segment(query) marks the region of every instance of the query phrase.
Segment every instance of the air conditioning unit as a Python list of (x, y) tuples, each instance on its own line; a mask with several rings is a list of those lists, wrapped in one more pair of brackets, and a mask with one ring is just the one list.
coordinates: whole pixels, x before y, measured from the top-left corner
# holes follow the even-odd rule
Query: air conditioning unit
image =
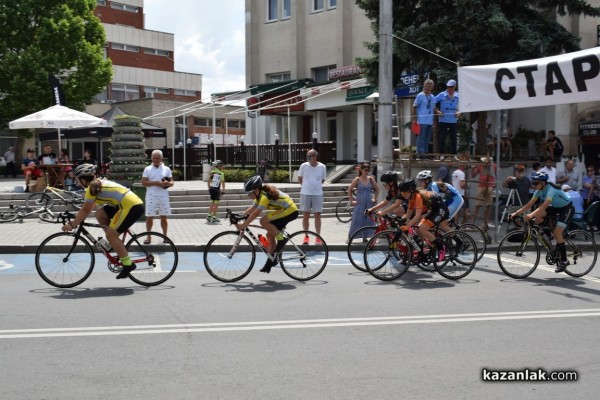
[(155, 97), (155, 93), (153, 92), (145, 92), (145, 98), (153, 98)]

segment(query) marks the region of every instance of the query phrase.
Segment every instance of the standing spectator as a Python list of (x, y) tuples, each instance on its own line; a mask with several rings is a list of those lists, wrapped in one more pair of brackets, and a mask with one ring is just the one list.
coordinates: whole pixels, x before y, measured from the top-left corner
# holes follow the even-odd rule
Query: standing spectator
[(45, 145), (43, 149), (44, 153), (37, 158), (38, 164), (55, 164), (57, 159), (56, 153), (52, 152), (52, 147), (49, 145)]
[[(300, 209), (303, 214), (303, 218), (302, 225), (304, 230), (309, 230), (309, 219), (311, 211), (314, 213), (316, 233), (320, 235), (321, 227), (321, 215), (323, 207), (323, 184), (326, 178), (327, 174), (325, 165), (317, 161), (318, 153), (316, 150), (312, 149), (307, 152), (307, 161), (302, 164), (299, 169), (298, 178), (301, 185), (300, 198)], [(304, 244), (308, 244), (309, 237), (305, 235)], [(317, 238), (317, 243), (321, 240)]]
[(16, 178), (17, 172), (16, 174), (15, 156), (14, 147), (11, 146), (6, 152), (5, 151), (4, 157), (6, 161), (5, 176), (5, 178), (7, 178), (9, 174), (13, 176), (13, 178)]
[(437, 182), (440, 183), (445, 183), (450, 184), (451, 182), (451, 176), (447, 164), (443, 164), (439, 167), (437, 175)]
[(425, 155), (428, 151), (429, 144), (432, 138), (435, 106), (435, 97), (431, 92), (434, 86), (433, 80), (426, 79), (423, 86), (423, 91), (416, 96), (413, 106), (413, 110), (412, 123), (419, 123), (419, 133), (416, 140), (416, 147), (417, 159), (426, 158), (431, 159), (431, 157)]
[(501, 157), (509, 161), (513, 160), (512, 159), (512, 128), (508, 125), (503, 131), (501, 138)]
[(469, 213), (469, 208), (468, 197), (464, 194), (466, 194), (465, 190), (467, 187), (466, 180), (466, 176), (464, 170), (464, 166), (459, 165), (457, 169), (452, 173), (452, 186), (456, 188), (464, 200), (462, 208), (456, 218), (458, 219), (462, 213), (462, 222), (460, 223), (465, 223)]
[(503, 187), (516, 190), (519, 197), (520, 202), (514, 197), (512, 204), (509, 204), (509, 206), (513, 206), (517, 205), (520, 207), (527, 203), (530, 199), (530, 194), (531, 182), (529, 178), (525, 174), (525, 166), (521, 164), (515, 166), (515, 176), (509, 176), (505, 179), (503, 183)]
[[(168, 223), (167, 218), (171, 213), (169, 198), (168, 188), (173, 186), (172, 172), (169, 167), (163, 165), (163, 155), (161, 150), (154, 150), (151, 155), (151, 164), (144, 169), (141, 184), (148, 189), (146, 190), (145, 203), (146, 230), (151, 232), (153, 224), (153, 218), (159, 215), (162, 232), (166, 237), (168, 228)], [(151, 238), (149, 235), (143, 243), (147, 244), (151, 243)]]
[[(458, 109), (459, 96), (458, 92), (455, 92), (456, 82), (454, 79), (450, 79), (447, 83), (447, 87), (446, 91), (439, 93), (435, 98), (435, 103), (439, 105), (439, 111), (436, 107), (436, 114), (440, 115), (438, 129), (438, 150), (441, 154), (446, 153), (446, 147), (447, 135), (450, 139), (450, 153), (454, 155), (454, 159), (457, 160), (457, 123), (460, 116)], [(444, 155), (442, 155), (440, 160), (444, 160)]]
[(544, 167), (540, 168), (538, 172), (543, 172), (547, 174), (548, 176), (548, 182), (550, 182), (554, 184), (556, 184), (556, 169), (553, 165), (555, 160), (551, 157), (547, 157), (545, 161), (545, 163)]
[(41, 176), (41, 171), (38, 167), (38, 162), (35, 156), (35, 150), (31, 149), (27, 149), (27, 153), (26, 157), (22, 161), (21, 169), (25, 177), (25, 192), (29, 192), (29, 186), (31, 178), (32, 177), (36, 179)]
[(568, 194), (572, 201), (575, 209), (575, 213), (573, 217), (575, 219), (582, 219), (584, 210), (583, 202), (583, 198), (581, 197), (580, 193), (576, 191), (568, 184), (563, 184), (561, 189)]
[(91, 152), (89, 149), (85, 149), (84, 152), (83, 158), (80, 160), (78, 164), (92, 164), (96, 166), (97, 168), (98, 164), (97, 160), (93, 157)]
[(589, 165), (586, 169), (586, 173), (582, 179), (582, 184), (581, 195), (584, 201), (585, 208), (592, 202), (590, 202), (593, 191), (594, 179), (595, 173), (595, 169), (593, 165)]
[[(348, 195), (351, 199), (353, 192), (356, 188), (356, 203), (353, 210), (352, 220), (348, 236), (349, 239), (356, 231), (365, 226), (372, 226), (373, 224), (369, 217), (365, 213), (366, 210), (373, 205), (373, 200), (378, 198), (379, 194), (379, 186), (373, 176), (369, 175), (370, 165), (367, 161), (360, 164), (359, 175), (352, 182), (348, 188)], [(365, 232), (364, 238), (368, 237), (366, 235), (373, 232)], [(375, 196), (373, 199), (373, 191), (375, 191)]]
[(578, 191), (582, 188), (582, 175), (579, 170), (575, 168), (575, 162), (571, 159), (566, 161), (565, 166), (565, 170), (560, 172), (556, 180), (556, 184), (562, 185), (565, 184), (570, 186), (571, 190)]
[(496, 166), (489, 157), (482, 157), (482, 163), (474, 167), (471, 171), (471, 178), (475, 178), (479, 175), (478, 186), (478, 190), (476, 200), (477, 200), (472, 218), (472, 223), (475, 223), (475, 220), (478, 216), (479, 210), (483, 205), (484, 209), (484, 222), (483, 224), (484, 230), (487, 230), (493, 198), (493, 191), (495, 186)]
[(556, 135), (554, 130), (548, 130), (548, 138), (546, 142), (546, 155), (551, 158), (555, 161), (559, 162), (564, 151), (564, 147), (562, 141)]
[[(589, 200), (589, 205), (596, 201), (600, 201), (600, 175), (595, 172), (597, 171), (595, 168), (594, 181), (592, 187), (588, 196)], [(593, 223), (594, 229), (599, 230), (600, 228), (600, 212), (597, 211), (595, 214), (595, 218)]]
[(211, 165), (215, 168), (210, 173), (209, 179), (207, 183), (211, 200), (209, 211), (207, 218), (208, 222), (213, 223), (217, 223), (221, 221), (217, 217), (217, 213), (219, 205), (220, 199), (225, 192), (225, 176), (223, 170), (224, 166), (221, 160), (215, 160)]

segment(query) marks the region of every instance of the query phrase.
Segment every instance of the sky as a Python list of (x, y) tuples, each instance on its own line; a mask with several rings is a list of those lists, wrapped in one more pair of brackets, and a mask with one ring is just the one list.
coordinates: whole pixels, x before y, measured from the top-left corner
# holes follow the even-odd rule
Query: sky
[(202, 97), (207, 98), (213, 93), (242, 90), (246, 88), (245, 81), (245, 0), (144, 0), (145, 28), (174, 34), (175, 46), (175, 71), (202, 74)]

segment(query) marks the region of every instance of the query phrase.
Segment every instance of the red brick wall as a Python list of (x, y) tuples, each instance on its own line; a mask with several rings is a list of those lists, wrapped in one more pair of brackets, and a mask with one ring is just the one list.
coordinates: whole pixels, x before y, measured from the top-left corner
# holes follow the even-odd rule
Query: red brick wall
[(172, 59), (162, 56), (147, 54), (144, 53), (144, 49), (141, 47), (138, 53), (128, 51), (111, 49), (110, 44), (107, 50), (107, 57), (111, 59), (113, 64), (116, 65), (133, 67), (150, 69), (164, 71), (174, 72), (174, 63)]
[(137, 13), (121, 10), (117, 10), (110, 7), (110, 2), (107, 0), (107, 6), (97, 6), (94, 11), (94, 14), (103, 22), (109, 24), (118, 24), (130, 26), (140, 29), (144, 28), (143, 8), (139, 8), (139, 12)]

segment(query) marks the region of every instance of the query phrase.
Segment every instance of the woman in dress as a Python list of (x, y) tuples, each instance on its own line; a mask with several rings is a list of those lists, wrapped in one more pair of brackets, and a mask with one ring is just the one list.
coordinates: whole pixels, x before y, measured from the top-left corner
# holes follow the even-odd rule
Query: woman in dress
[(373, 176), (369, 174), (370, 172), (370, 164), (367, 162), (362, 162), (358, 170), (358, 176), (353, 180), (348, 189), (348, 195), (351, 199), (355, 188), (356, 190), (356, 198), (354, 202), (354, 207), (351, 224), (349, 232), (349, 238), (359, 229), (366, 226), (373, 226), (374, 224), (369, 217), (365, 215), (365, 211), (373, 205), (375, 199), (377, 199), (379, 194), (379, 187)]

